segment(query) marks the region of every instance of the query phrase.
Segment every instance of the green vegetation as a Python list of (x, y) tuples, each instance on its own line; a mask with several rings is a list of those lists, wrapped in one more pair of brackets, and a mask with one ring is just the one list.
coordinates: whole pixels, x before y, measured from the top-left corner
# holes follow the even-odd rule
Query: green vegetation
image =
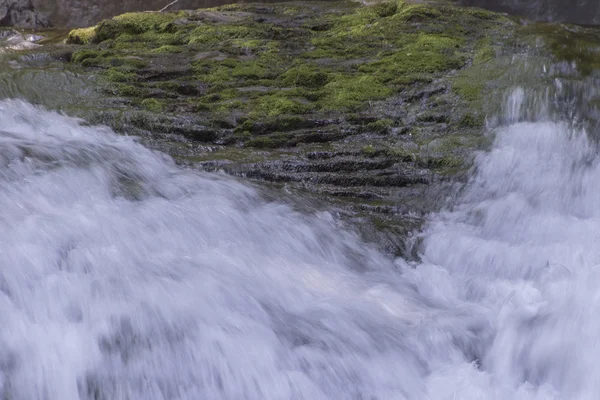
[(351, 77), (345, 76), (340, 74), (335, 76), (333, 80), (324, 87), (326, 94), (321, 106), (326, 110), (347, 109), (357, 109), (367, 101), (372, 100), (384, 99), (392, 93), (391, 89), (386, 86), (376, 77), (365, 74), (356, 75)]
[(383, 120), (378, 120), (374, 122), (368, 123), (366, 126), (366, 130), (371, 132), (378, 133), (388, 133), (390, 129), (394, 123), (394, 121), (390, 119), (381, 119)]
[[(447, 107), (448, 111), (420, 110), (413, 123), (422, 126), (445, 124), (451, 130), (480, 129), (484, 120), (481, 105), (488, 77), (499, 75), (495, 64), (501, 45), (500, 37), (511, 29), (513, 23), (503, 16), (485, 11), (442, 4), (411, 3), (400, 0), (365, 6), (354, 3), (236, 4), (210, 9), (173, 13), (129, 13), (102, 22), (92, 28), (73, 30), (68, 37), (68, 43), (83, 45), (71, 58), (72, 63), (94, 70), (105, 81), (107, 93), (128, 98), (133, 105), (159, 115), (175, 112), (209, 120), (219, 116), (228, 119), (227, 127), (214, 128), (234, 131), (226, 139), (226, 143), (242, 143), (247, 147), (270, 149), (302, 143), (321, 142), (340, 135), (338, 127), (327, 129), (325, 133), (306, 134), (319, 120), (347, 116), (351, 113), (368, 115), (395, 98), (402, 98), (406, 104), (422, 104), (422, 98), (436, 107)], [(409, 132), (417, 140), (430, 140), (418, 126), (407, 128), (398, 118), (378, 112), (377, 118), (367, 117), (362, 121), (347, 117), (346, 121), (360, 132), (388, 137)], [(440, 80), (451, 83), (442, 99), (428, 100), (426, 87)], [(435, 168), (456, 167), (454, 149), (447, 148)], [(365, 157), (374, 158), (387, 153), (369, 142), (360, 152)], [(414, 160), (414, 153), (401, 150), (399, 160)], [(460, 109), (456, 114), (449, 109), (458, 105)], [(191, 137), (215, 137), (211, 135), (187, 135)], [(295, 132), (305, 132), (303, 137), (294, 137)]]
[(163, 45), (151, 51), (154, 53), (163, 54), (167, 54), (180, 53), (184, 51), (180, 46), (168, 45)]
[(118, 16), (112, 19), (103, 21), (95, 27), (95, 34), (91, 41), (98, 43), (111, 39), (115, 39), (124, 35), (141, 35), (149, 32), (158, 33), (169, 33), (173, 28), (171, 23), (184, 14), (174, 13), (143, 12), (141, 13), (129, 13)]
[(164, 110), (164, 104), (160, 101), (156, 99), (151, 98), (147, 98), (142, 101), (141, 104), (144, 108), (148, 109), (149, 111), (160, 112)]
[(107, 70), (105, 75), (106, 79), (112, 82), (127, 82), (132, 81), (136, 79), (136, 75), (133, 73), (124, 71), (118, 68), (111, 68)]
[(82, 44), (89, 44), (95, 36), (95, 27), (91, 27), (89, 28), (75, 29), (70, 32), (67, 39), (68, 43), (84, 45)]

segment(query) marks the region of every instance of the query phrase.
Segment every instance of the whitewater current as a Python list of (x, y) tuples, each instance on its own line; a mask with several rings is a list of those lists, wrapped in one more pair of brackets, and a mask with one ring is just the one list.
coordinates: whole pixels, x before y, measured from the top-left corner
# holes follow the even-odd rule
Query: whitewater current
[[(86, 126), (79, 121), (17, 100), (0, 101), (0, 398), (4, 400), (218, 400), (334, 399), (341, 400), (597, 399), (600, 388), (600, 317), (600, 169), (596, 147), (584, 131), (562, 121), (511, 119), (495, 130), (493, 148), (477, 156), (473, 175), (454, 208), (433, 216), (422, 232), (421, 263), (411, 264), (379, 253), (325, 211), (301, 212), (292, 204), (267, 200), (257, 189), (227, 176), (181, 169), (166, 155), (146, 149), (132, 138), (115, 134), (105, 128)], [(516, 110), (523, 104), (524, 90), (516, 90), (508, 103)]]

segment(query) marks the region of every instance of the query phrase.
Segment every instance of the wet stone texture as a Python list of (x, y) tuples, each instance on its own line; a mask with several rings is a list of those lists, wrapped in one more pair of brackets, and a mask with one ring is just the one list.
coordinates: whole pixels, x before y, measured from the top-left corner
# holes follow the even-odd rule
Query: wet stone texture
[(146, 145), (172, 155), (181, 165), (208, 171), (218, 171), (305, 193), (320, 201), (339, 206), (340, 213), (361, 225), (366, 233), (392, 252), (409, 257), (410, 247), (404, 242), (410, 232), (419, 226), (428, 213), (450, 203), (467, 175), (477, 150), (487, 149), (493, 137), (485, 133), (486, 116), (492, 115), (501, 79), (514, 86), (515, 71), (519, 55), (533, 49), (539, 53), (544, 39), (547, 53), (589, 69), (597, 61), (591, 49), (588, 56), (574, 56), (560, 45), (561, 32), (569, 28), (540, 24), (526, 24), (501, 14), (470, 7), (457, 6), (455, 2), (413, 3), (398, 1), (366, 6), (351, 2), (304, 2), (273, 4), (241, 4), (189, 11), (130, 13), (106, 20), (92, 27), (72, 30), (64, 44), (53, 38), (47, 45), (23, 53), (18, 63), (39, 66), (51, 64), (68, 71), (68, 77), (59, 83), (76, 87), (80, 97), (50, 105), (92, 122), (107, 125), (117, 131), (140, 136)]
[(307, 2), (272, 4), (240, 4), (200, 10), (125, 14), (90, 27), (71, 31), (66, 42), (45, 49), (69, 60), (65, 65), (78, 75), (88, 75), (98, 93), (92, 106), (71, 107), (69, 112), (125, 133), (140, 135), (146, 144), (171, 154), (180, 164), (209, 171), (217, 171), (306, 192), (317, 199), (340, 205), (342, 212), (372, 232), (390, 231), (376, 241), (389, 243), (384, 247), (400, 255), (408, 251), (403, 241), (427, 213), (447, 203), (471, 166), (475, 150), (487, 148), (491, 139), (484, 135), (485, 107), (482, 99), (494, 78), (502, 75), (507, 68), (502, 61), (516, 24), (504, 16), (479, 9), (459, 7), (452, 3), (408, 3), (401, 1), (364, 6), (353, 2)]

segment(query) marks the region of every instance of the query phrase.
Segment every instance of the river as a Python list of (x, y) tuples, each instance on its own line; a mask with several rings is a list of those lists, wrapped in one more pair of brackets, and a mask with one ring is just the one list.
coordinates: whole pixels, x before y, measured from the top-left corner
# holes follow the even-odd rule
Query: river
[(145, 148), (135, 140), (16, 99), (0, 101), (0, 398), (8, 400), (303, 399), (369, 400), (596, 399), (599, 388), (597, 359), (600, 352), (600, 323), (595, 314), (600, 302), (600, 167), (595, 140), (570, 119), (532, 111), (527, 86), (510, 90), (500, 124), (489, 128), (495, 142), (490, 150), (479, 154), (471, 177), (453, 208), (434, 215), (422, 231), (421, 263), (410, 263), (381, 254), (326, 210), (306, 211), (301, 198), (287, 202), (267, 200), (261, 189), (222, 174), (210, 174), (179, 168), (168, 156)]

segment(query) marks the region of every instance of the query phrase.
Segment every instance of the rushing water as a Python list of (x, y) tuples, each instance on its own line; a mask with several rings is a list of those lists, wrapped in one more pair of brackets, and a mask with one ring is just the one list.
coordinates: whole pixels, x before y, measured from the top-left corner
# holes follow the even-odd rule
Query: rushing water
[(422, 262), (417, 266), (382, 255), (343, 228), (326, 212), (301, 213), (291, 205), (267, 201), (256, 189), (231, 178), (179, 169), (169, 158), (103, 128), (83, 126), (79, 121), (15, 100), (0, 101), (0, 398), (4, 400), (305, 399), (365, 400), (596, 399), (600, 389), (597, 360), (600, 355), (600, 245), (600, 169), (596, 143), (568, 121), (529, 112), (525, 89), (516, 89), (509, 98), (502, 126), (496, 129), (494, 148), (478, 157), (475, 173), (455, 208), (434, 217), (423, 231)]

